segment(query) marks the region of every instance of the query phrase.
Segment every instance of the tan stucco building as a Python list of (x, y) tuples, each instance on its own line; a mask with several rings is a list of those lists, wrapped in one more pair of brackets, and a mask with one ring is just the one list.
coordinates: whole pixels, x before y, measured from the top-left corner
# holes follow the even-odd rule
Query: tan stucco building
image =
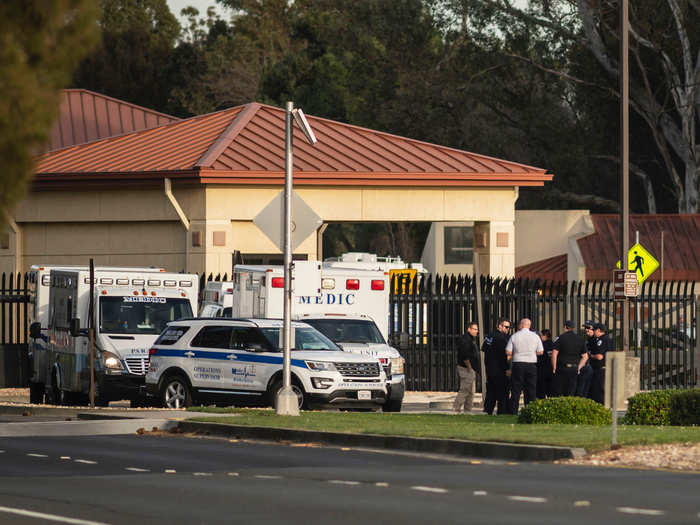
[[(247, 262), (269, 262), (281, 253), (252, 220), (284, 188), (284, 110), (255, 103), (243, 106), (126, 133), (48, 152), (39, 159), (32, 191), (10, 214), (10, 230), (0, 243), (0, 271), (25, 271), (32, 264), (86, 264), (90, 256), (103, 265), (156, 265), (175, 271), (231, 273), (234, 252), (240, 253)], [(544, 170), (309, 116), (308, 121), (318, 137), (318, 145), (310, 146), (297, 128), (294, 132), (294, 189), (324, 222), (346, 222), (423, 221), (475, 225), (479, 242), (472, 248), (484, 274), (514, 275), (514, 206), (519, 186), (541, 186), (553, 177)], [(302, 258), (318, 259), (318, 233), (309, 235), (294, 252)]]

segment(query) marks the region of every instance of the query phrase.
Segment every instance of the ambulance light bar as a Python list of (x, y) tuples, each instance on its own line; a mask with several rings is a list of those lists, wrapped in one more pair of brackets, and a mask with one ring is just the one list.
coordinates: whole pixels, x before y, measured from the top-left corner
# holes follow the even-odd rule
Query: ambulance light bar
[(274, 288), (284, 288), (284, 277), (273, 277), (271, 280), (271, 287)]
[(385, 284), (383, 280), (372, 280), (371, 283), (371, 290), (375, 290), (379, 291), (384, 290), (384, 286)]
[(322, 289), (330, 290), (335, 288), (335, 279), (331, 278), (323, 278), (322, 281)]
[(349, 290), (359, 290), (360, 286), (359, 279), (347, 279), (346, 282), (346, 289)]

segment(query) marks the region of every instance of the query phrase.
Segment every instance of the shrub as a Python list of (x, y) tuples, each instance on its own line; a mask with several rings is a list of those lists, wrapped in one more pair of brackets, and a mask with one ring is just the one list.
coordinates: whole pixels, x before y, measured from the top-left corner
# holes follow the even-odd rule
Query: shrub
[(546, 399), (541, 399), (526, 405), (521, 411), (518, 417), (518, 423), (551, 424), (570, 424), (603, 425), (611, 424), (612, 420), (611, 412), (602, 405), (589, 399), (578, 397), (554, 397)]
[(670, 425), (669, 413), (671, 396), (681, 391), (677, 390), (661, 390), (657, 391), (640, 393), (633, 396), (628, 399), (628, 406), (623, 423), (627, 425)]
[(671, 396), (670, 403), (669, 417), (671, 425), (686, 426), (695, 426), (700, 425), (700, 389), (686, 390), (678, 391)]

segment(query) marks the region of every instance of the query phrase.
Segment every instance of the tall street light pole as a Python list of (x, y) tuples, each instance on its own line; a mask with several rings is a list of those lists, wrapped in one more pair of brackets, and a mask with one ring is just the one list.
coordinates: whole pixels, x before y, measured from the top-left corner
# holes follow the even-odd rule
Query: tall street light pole
[(289, 101), (286, 106), (285, 117), (285, 177), (284, 200), (284, 301), (283, 310), (283, 386), (277, 395), (275, 406), (277, 415), (299, 415), (299, 403), (298, 398), (291, 386), (291, 357), (292, 335), (291, 319), (292, 309), (292, 189), (293, 179), (292, 175), (293, 167), (293, 117), (310, 144), (316, 144), (316, 138), (301, 109), (294, 109), (293, 102)]
[[(620, 139), (621, 149), (620, 220), (620, 268), (629, 272), (628, 258), (629, 246), (629, 72), (628, 49), (628, 0), (621, 0), (620, 27), (621, 34), (620, 49), (621, 58), (620, 85), (620, 105), (621, 135)], [(622, 305), (621, 334), (622, 351), (629, 352), (629, 303), (626, 296)]]

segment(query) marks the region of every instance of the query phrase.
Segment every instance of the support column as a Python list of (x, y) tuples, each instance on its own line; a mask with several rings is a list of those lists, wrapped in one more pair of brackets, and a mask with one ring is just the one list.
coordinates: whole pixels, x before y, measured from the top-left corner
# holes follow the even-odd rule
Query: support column
[(475, 223), (474, 235), (475, 257), (479, 257), (479, 263), (482, 274), (494, 277), (502, 277), (513, 278), (515, 269), (514, 221), (485, 221)]

